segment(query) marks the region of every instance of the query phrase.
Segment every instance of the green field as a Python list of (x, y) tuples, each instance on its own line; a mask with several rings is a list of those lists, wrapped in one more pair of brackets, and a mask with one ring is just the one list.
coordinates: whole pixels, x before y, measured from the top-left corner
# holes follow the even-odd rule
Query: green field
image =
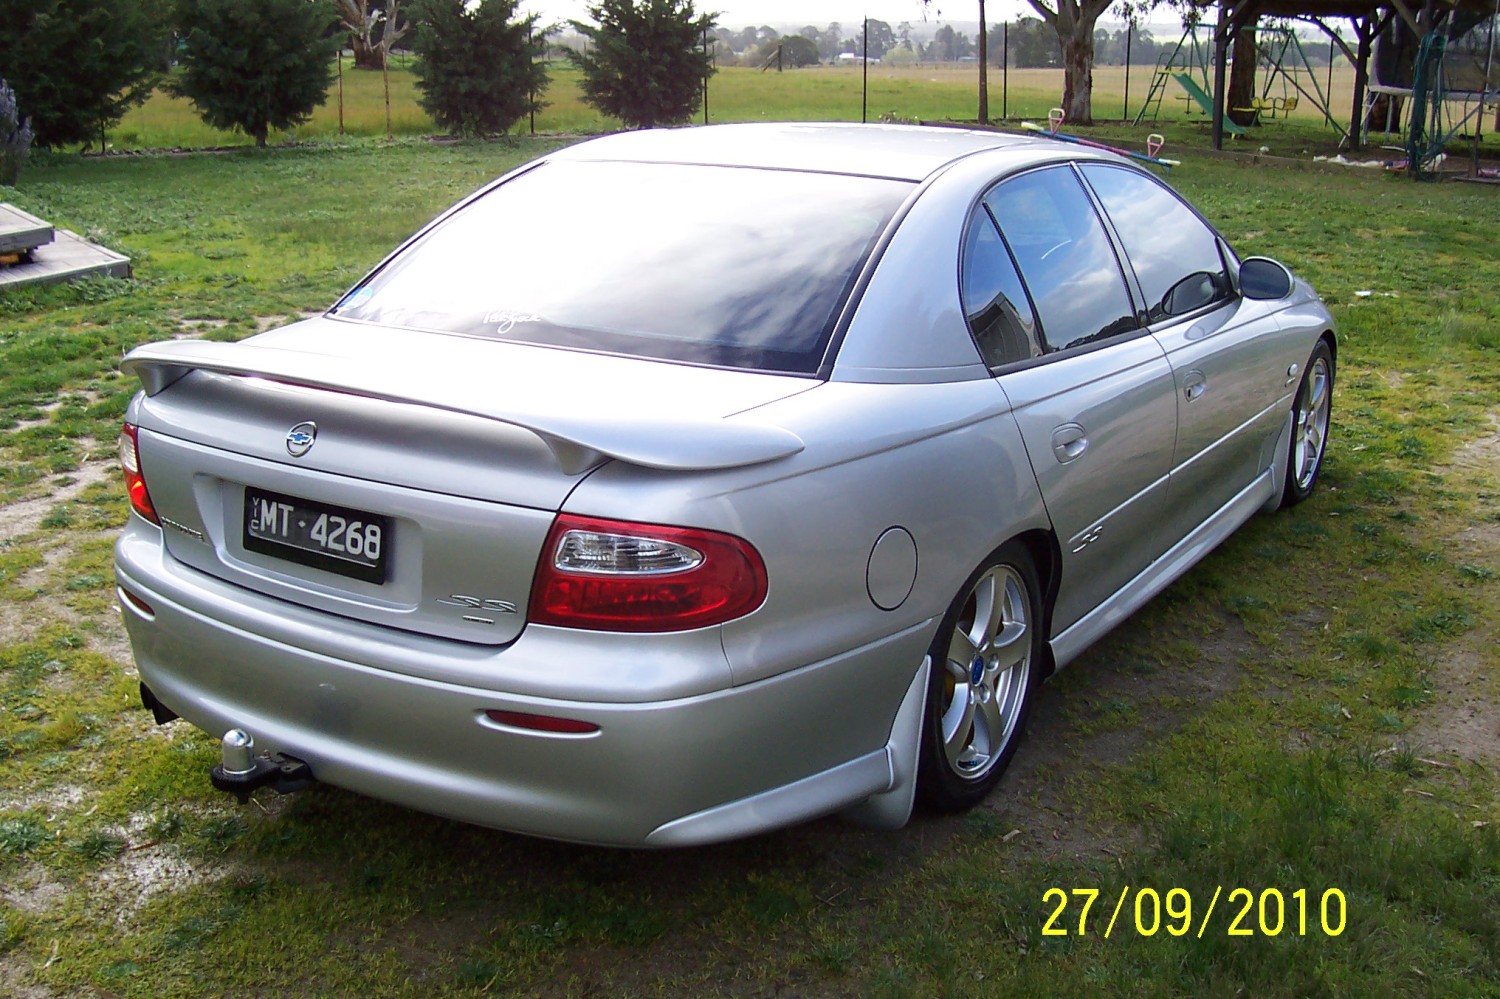
[[(1171, 178), (1244, 254), (1274, 254), (1315, 282), (1341, 324), (1333, 435), (1321, 490), (1297, 509), (1258, 519), (1044, 688), (1015, 765), (990, 800), (965, 816), (920, 815), (903, 832), (875, 833), (826, 819), (735, 844), (667, 853), (612, 851), (540, 842), (434, 818), (323, 786), (241, 807), (208, 786), (216, 741), (179, 723), (156, 728), (142, 709), (114, 605), (110, 545), (127, 512), (112, 452), (132, 383), (114, 367), (131, 346), (183, 334), (235, 339), (324, 307), (396, 243), (453, 200), (559, 140), (454, 143), (353, 138), (280, 149), (183, 156), (40, 157), (5, 199), (134, 257), (135, 279), (0, 294), (0, 996), (164, 997), (217, 995), (526, 996), (1493, 996), (1500, 992), (1500, 711), (1500, 208), (1489, 188), (1418, 184), (1382, 174), (1282, 170), (1187, 153)], [(124, 124), (146, 145), (199, 144), (156, 103)], [(772, 103), (774, 77), (724, 74), (722, 87), (787, 118), (801, 105)], [(848, 73), (808, 76), (844, 94)], [(1079, 933), (1089, 889), (1100, 893)]]
[[(870, 120), (973, 120), (977, 113), (977, 68), (969, 64), (869, 68), (867, 104), (863, 97), (865, 82), (858, 67), (818, 67), (780, 73), (741, 68), (722, 68), (709, 82), (708, 121), (803, 120), (860, 120), (863, 111)], [(142, 107), (129, 113), (108, 138), (114, 149), (166, 148), (250, 144), (248, 136), (211, 129), (200, 122), (187, 101), (158, 92)], [(339, 93), (342, 86), (345, 135), (370, 137), (386, 135), (384, 82), (379, 72), (353, 70), (346, 59), (342, 79), (309, 123), (289, 133), (272, 133), (271, 142), (336, 138), (339, 134)], [(995, 68), (990, 77), (991, 116), (1043, 119), (1061, 97), (1061, 70), (1013, 70), (1006, 78)], [(559, 63), (553, 65), (551, 85), (542, 97), (549, 105), (536, 116), (535, 130), (542, 133), (589, 133), (618, 128), (618, 124), (580, 102), (577, 72)], [(1150, 89), (1152, 66), (1132, 68), (1127, 111), (1124, 67), (1097, 67), (1094, 76), (1094, 113), (1100, 120), (1135, 116)], [(398, 56), (390, 74), (392, 133), (398, 136), (427, 136), (438, 129), (416, 103), (417, 93), (408, 63)], [(1168, 86), (1159, 113), (1163, 123), (1203, 122), (1203, 117), (1183, 101), (1184, 92), (1174, 84)], [(1333, 110), (1336, 120), (1348, 121), (1352, 75), (1343, 68), (1335, 74)], [(1303, 99), (1292, 117), (1295, 122), (1318, 130), (1322, 117)], [(1269, 125), (1256, 133), (1278, 139), (1285, 132), (1282, 125)], [(515, 131), (528, 134), (532, 123), (523, 119)], [(1283, 88), (1277, 83), (1271, 93), (1279, 96)]]

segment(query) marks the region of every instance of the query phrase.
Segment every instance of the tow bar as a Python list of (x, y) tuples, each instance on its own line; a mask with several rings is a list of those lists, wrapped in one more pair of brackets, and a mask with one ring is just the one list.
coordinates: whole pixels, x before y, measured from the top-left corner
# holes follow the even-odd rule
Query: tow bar
[(252, 792), (261, 787), (269, 785), (280, 794), (287, 794), (303, 789), (315, 780), (306, 762), (279, 753), (269, 756), (256, 756), (253, 737), (242, 729), (231, 729), (221, 738), (221, 763), (213, 766), (210, 772), (211, 782), (215, 788), (234, 795), (242, 805), (247, 803)]

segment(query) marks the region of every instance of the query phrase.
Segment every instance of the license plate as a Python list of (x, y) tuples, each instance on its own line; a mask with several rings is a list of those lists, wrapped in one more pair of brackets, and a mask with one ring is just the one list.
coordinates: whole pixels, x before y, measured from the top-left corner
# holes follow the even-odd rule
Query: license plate
[(388, 556), (393, 537), (389, 518), (356, 510), (247, 487), (245, 493), (243, 544), (246, 550), (272, 556), (371, 583), (383, 584), (386, 579)]

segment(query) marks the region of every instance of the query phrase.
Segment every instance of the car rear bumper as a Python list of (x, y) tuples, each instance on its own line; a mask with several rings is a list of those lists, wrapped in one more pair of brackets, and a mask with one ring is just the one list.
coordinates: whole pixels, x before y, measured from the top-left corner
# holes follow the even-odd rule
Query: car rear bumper
[[(893, 720), (925, 650), (927, 628), (910, 628), (855, 650), (755, 683), (721, 687), (680, 696), (673, 664), (686, 647), (605, 640), (591, 655), (587, 633), (531, 626), (512, 645), (498, 650), (411, 635), (302, 608), (218, 581), (165, 556), (157, 530), (133, 519), (115, 552), (123, 613), (142, 679), (164, 705), (215, 737), (234, 727), (249, 731), (261, 751), (280, 752), (307, 762), (318, 780), (434, 814), (548, 838), (614, 845), (682, 845), (732, 838), (821, 814), (891, 789), (895, 771), (887, 745)], [(486, 659), (499, 677), (535, 661), (539, 674), (555, 674), (557, 657), (565, 657), (575, 678), (572, 695), (518, 693), (482, 682)], [(586, 735), (546, 733), (498, 725), (485, 715), (490, 709), (548, 715), (595, 723), (600, 730)], [(627, 700), (610, 680), (589, 681), (621, 671), (641, 679)], [(713, 628), (696, 640), (702, 654), (724, 657)]]

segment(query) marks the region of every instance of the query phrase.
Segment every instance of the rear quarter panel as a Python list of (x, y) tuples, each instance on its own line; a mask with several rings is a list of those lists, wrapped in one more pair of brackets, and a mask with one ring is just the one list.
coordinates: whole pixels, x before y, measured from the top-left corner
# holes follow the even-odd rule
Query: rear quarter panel
[[(828, 384), (763, 408), (753, 415), (795, 432), (807, 445), (801, 455), (749, 468), (692, 474), (660, 472), (612, 463), (580, 484), (564, 506), (569, 512), (711, 528), (737, 534), (754, 544), (765, 560), (769, 581), (767, 600), (758, 611), (721, 628), (735, 685), (755, 682), (911, 630), (899, 661), (889, 663), (890, 712), (919, 663), (933, 628), (969, 572), (1003, 541), (1024, 530), (1048, 526), (1031, 469), (1003, 393), (988, 379), (980, 381), (919, 385)], [(905, 527), (917, 544), (916, 570), (910, 595), (892, 611), (878, 608), (866, 588), (867, 569), (874, 542), (890, 527)]]

